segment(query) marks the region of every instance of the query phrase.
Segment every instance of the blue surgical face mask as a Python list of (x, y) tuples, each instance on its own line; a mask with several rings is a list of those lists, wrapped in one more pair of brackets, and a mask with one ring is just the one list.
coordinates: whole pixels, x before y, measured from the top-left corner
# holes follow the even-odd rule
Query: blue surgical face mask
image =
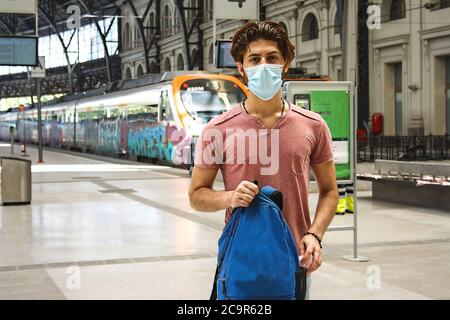
[(281, 80), (282, 70), (283, 66), (278, 64), (261, 64), (256, 66), (250, 67), (244, 69), (247, 75), (248, 81), (247, 85), (250, 90), (259, 98), (266, 101), (274, 97), (280, 89), (282, 84), (282, 78)]

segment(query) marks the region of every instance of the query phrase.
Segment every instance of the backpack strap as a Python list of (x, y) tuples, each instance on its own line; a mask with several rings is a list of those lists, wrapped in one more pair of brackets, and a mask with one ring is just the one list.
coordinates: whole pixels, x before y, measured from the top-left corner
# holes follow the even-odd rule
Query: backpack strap
[(307, 279), (306, 281), (307, 274), (307, 270), (305, 267), (301, 266), (299, 269), (299, 271), (295, 272), (295, 286), (296, 300), (306, 300), (307, 286)]
[(260, 192), (266, 196), (274, 202), (280, 209), (282, 212), (283, 206), (283, 197), (281, 192), (271, 186), (264, 186), (264, 187), (260, 189)]
[(219, 268), (217, 265), (214, 278), (213, 285), (209, 300), (217, 300), (217, 281), (219, 273)]

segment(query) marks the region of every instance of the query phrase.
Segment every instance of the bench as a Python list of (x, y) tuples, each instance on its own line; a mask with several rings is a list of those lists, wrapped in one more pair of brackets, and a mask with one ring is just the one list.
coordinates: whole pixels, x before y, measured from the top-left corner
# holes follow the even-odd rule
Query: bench
[(450, 212), (450, 163), (435, 163), (385, 160), (375, 160), (375, 169), (376, 173), (367, 173), (357, 174), (357, 179), (360, 180), (372, 181), (372, 195), (373, 199), (384, 200), (404, 204), (445, 210)]

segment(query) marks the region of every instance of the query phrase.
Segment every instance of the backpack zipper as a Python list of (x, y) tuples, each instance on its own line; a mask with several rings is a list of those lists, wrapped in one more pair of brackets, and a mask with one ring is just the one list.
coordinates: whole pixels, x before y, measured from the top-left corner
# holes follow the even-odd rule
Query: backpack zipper
[[(230, 251), (230, 247), (232, 240), (231, 240), (234, 235), (237, 231), (239, 224), (239, 219), (237, 219), (237, 220), (231, 231), (230, 235), (230, 239), (228, 243), (227, 244), (226, 254), (224, 254), (221, 260), (219, 267), (219, 274), (222, 269), (223, 265), (223, 263), (227, 255), (228, 252), (228, 255)], [(223, 276), (220, 280), (222, 283), (222, 293), (224, 296), (224, 300), (228, 300), (226, 288), (226, 276), (228, 269), (227, 267), (224, 271), (224, 275)], [(237, 212), (233, 213), (236, 214), (236, 213)]]
[(227, 300), (228, 300), (226, 292), (226, 281), (225, 283), (226, 279), (224, 278), (221, 279), (222, 285), (222, 293), (226, 301)]

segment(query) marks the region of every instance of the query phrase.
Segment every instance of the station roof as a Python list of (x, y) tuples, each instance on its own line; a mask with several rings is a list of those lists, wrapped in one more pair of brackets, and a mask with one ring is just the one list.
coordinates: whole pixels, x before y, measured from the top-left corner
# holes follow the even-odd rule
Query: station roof
[[(109, 15), (116, 15), (120, 1), (102, 0), (38, 0), (39, 32), (39, 36), (44, 36), (58, 32), (68, 31), (67, 22), (72, 13), (71, 11), (67, 12), (69, 6), (74, 5), (80, 9), (81, 17), (81, 25), (89, 24), (94, 19)], [(5, 35), (25, 35), (32, 36), (36, 34), (35, 27), (35, 16), (28, 14), (14, 14), (0, 13), (0, 34)]]

